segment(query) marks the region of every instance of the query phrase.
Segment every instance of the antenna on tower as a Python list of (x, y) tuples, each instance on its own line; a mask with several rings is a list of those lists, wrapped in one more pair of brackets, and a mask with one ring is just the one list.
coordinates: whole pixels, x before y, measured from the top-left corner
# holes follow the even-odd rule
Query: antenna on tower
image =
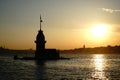
[(43, 22), (41, 18), (41, 14), (40, 17), (40, 31), (41, 29), (41, 23)]

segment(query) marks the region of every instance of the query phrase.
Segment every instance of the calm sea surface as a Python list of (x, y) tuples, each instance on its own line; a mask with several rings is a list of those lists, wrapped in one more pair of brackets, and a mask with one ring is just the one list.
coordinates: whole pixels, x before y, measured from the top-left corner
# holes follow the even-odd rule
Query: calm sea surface
[(114, 54), (93, 54), (89, 55), (85, 54), (62, 54), (61, 56), (67, 57), (72, 59), (68, 60), (60, 60), (52, 61), (40, 62), (38, 63), (33, 60), (12, 60), (14, 59), (10, 56), (0, 56), (0, 80), (120, 80), (120, 55)]

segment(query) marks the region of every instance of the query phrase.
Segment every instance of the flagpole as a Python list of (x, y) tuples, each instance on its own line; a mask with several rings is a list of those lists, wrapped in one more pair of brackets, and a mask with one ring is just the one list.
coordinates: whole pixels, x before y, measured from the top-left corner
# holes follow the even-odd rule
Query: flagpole
[(41, 29), (41, 20), (42, 22), (41, 18), (41, 14), (40, 17), (40, 31)]

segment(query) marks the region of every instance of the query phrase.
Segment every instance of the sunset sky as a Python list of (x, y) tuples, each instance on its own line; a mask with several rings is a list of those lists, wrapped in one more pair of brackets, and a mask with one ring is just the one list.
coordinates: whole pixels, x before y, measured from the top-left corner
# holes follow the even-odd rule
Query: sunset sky
[(15, 49), (28, 49), (30, 48), (35, 49), (35, 44), (34, 42), (39, 29), (40, 14), (41, 14), (43, 22), (42, 23), (42, 29), (44, 32), (47, 43), (46, 44), (46, 48), (68, 49), (71, 49), (83, 47), (83, 45), (86, 45), (86, 47), (91, 47), (112, 45), (112, 46), (116, 45), (120, 45), (120, 0), (0, 0), (0, 46), (5, 46), (6, 48)]

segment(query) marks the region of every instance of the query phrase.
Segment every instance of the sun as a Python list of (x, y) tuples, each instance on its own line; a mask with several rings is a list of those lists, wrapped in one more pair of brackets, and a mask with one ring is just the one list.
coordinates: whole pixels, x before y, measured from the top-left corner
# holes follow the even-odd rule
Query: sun
[(108, 30), (108, 26), (104, 24), (97, 24), (95, 25), (91, 28), (91, 32), (94, 37), (99, 38), (103, 37), (107, 34)]

